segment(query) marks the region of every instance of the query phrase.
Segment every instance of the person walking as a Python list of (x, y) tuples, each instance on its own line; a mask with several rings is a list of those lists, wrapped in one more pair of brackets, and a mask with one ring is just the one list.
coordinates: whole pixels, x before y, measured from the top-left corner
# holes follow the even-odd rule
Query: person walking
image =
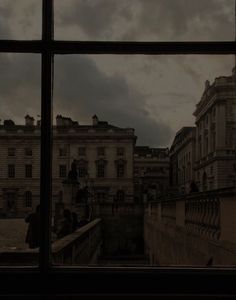
[(25, 241), (29, 246), (30, 249), (38, 248), (40, 244), (40, 205), (38, 205), (35, 212), (30, 214), (25, 218), (25, 222), (29, 224), (28, 227), (28, 228)]

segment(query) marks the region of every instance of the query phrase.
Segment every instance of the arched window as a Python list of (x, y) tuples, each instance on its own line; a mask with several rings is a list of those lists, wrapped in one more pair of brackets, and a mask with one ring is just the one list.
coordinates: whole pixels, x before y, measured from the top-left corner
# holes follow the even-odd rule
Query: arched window
[(116, 161), (115, 160), (116, 165), (116, 169), (117, 177), (120, 178), (124, 177), (125, 175), (125, 164), (126, 162), (124, 160), (120, 159)]
[(96, 162), (96, 174), (98, 178), (102, 178), (106, 176), (106, 164), (107, 162), (105, 160), (101, 159), (97, 161)]
[(25, 207), (32, 207), (32, 192), (30, 191), (26, 191), (25, 194)]

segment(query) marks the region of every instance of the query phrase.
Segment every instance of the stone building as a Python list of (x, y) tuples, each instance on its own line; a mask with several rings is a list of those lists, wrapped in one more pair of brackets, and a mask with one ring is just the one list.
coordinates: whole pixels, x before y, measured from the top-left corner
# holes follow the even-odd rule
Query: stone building
[(173, 191), (177, 193), (185, 194), (190, 192), (191, 183), (195, 178), (194, 173), (195, 151), (196, 127), (184, 127), (177, 132), (173, 142), (170, 149), (170, 186)]
[(135, 184), (134, 182), (135, 190), (135, 200), (140, 202), (144, 201), (152, 201), (165, 193), (169, 185), (169, 148), (151, 148), (147, 146), (136, 146), (134, 149), (134, 176)]
[(236, 182), (236, 72), (235, 67), (231, 76), (223, 76), (216, 78), (212, 84), (207, 81), (206, 80), (205, 89), (200, 101), (197, 105), (194, 114), (196, 118), (196, 162), (195, 169), (197, 182), (201, 191), (206, 190), (218, 189), (231, 186), (235, 186)]
[[(52, 193), (53, 203), (63, 201), (63, 182), (67, 177), (73, 161), (77, 163), (78, 179), (82, 187), (88, 185), (95, 201), (105, 201), (109, 202), (118, 201), (133, 202), (133, 155), (136, 138), (133, 128), (120, 128), (99, 120), (97, 116), (94, 116), (91, 125), (80, 125), (76, 122), (64, 117), (58, 115), (56, 119), (56, 124), (53, 128), (53, 159), (52, 166), (53, 186)], [(1, 155), (0, 168), (0, 212), (1, 216), (23, 216), (30, 211), (40, 202), (40, 121), (35, 124), (34, 119), (27, 115), (25, 118), (25, 125), (15, 125), (12, 120), (5, 120), (3, 125), (0, 125), (0, 151)]]

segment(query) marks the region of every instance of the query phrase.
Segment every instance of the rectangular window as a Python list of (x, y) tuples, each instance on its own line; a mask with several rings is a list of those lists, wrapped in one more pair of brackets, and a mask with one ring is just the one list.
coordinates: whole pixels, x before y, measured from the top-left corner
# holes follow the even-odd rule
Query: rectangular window
[(59, 168), (59, 177), (61, 178), (65, 178), (67, 175), (67, 170), (66, 165), (60, 165)]
[(97, 176), (98, 178), (102, 178), (105, 177), (105, 165), (103, 164), (97, 164)]
[(32, 192), (30, 191), (26, 191), (25, 194), (25, 207), (30, 208), (32, 207)]
[(117, 177), (119, 178), (124, 177), (125, 173), (125, 165), (123, 164), (117, 164)]
[(32, 178), (32, 165), (28, 164), (26, 165), (25, 166), (25, 177), (28, 178)]
[(16, 154), (16, 149), (14, 148), (8, 148), (8, 156), (15, 156)]
[[(11, 85), (10, 93), (6, 92), (4, 83), (1, 89), (1, 99), (8, 98), (4, 114), (14, 115), (18, 118), (16, 107), (10, 108), (11, 99), (17, 99), (20, 113), (33, 110), (35, 115), (39, 113), (34, 105), (28, 107), (28, 101), (40, 94), (40, 89), (35, 88), (35, 82), (41, 77), (42, 120), (39, 124), (43, 130), (42, 134), (33, 126), (13, 126), (9, 122), (5, 123), (11, 137), (24, 133), (27, 139), (32, 135), (39, 143), (42, 161), (39, 168), (41, 181), (40, 196), (42, 200), (40, 229), (42, 234), (36, 241), (44, 247), (40, 253), (40, 269), (41, 275), (47, 274), (51, 266), (51, 257), (55, 264), (73, 264), (74, 257), (77, 265), (91, 263), (80, 259), (86, 257), (93, 257), (95, 247), (90, 247), (93, 251), (86, 255), (71, 256), (79, 249), (77, 240), (71, 248), (63, 249), (63, 255), (56, 255), (54, 249), (50, 256), (50, 206), (54, 204), (51, 194), (51, 160), (52, 124), (52, 91), (61, 105), (57, 107), (65, 113), (71, 108), (74, 115), (81, 113), (81, 122), (88, 119), (91, 106), (94, 114), (99, 114), (110, 122), (114, 122), (114, 126), (105, 121), (94, 120), (94, 124), (80, 127), (96, 145), (103, 145), (100, 139), (112, 134), (109, 139), (116, 144), (120, 138), (119, 126), (123, 126), (128, 137), (135, 130), (140, 143), (141, 136), (143, 145), (152, 145), (156, 147), (167, 147), (181, 126), (187, 126), (195, 121), (192, 114), (192, 107), (202, 97), (197, 109), (201, 110), (204, 97), (211, 94), (211, 88), (202, 92), (203, 80), (227, 76), (233, 62), (224, 59), (222, 54), (235, 54), (234, 31), (234, 1), (197, 1), (197, 5), (186, 5), (187, 1), (142, 1), (136, 0), (118, 1), (87, 1), (61, 0), (55, 1), (55, 25), (49, 0), (31, 0), (19, 5), (17, 0), (12, 6), (11, 1), (3, 0), (1, 7), (4, 17), (0, 22), (1, 36), (9, 35), (1, 45), (1, 52), (8, 52), (4, 59), (0, 59), (2, 74), (6, 74), (16, 51), (16, 66), (10, 76), (7, 72), (6, 82), (11, 78), (16, 79)], [(181, 261), (181, 256), (175, 257), (175, 245), (166, 246), (163, 242), (172, 240), (161, 235), (161, 242), (154, 229), (160, 220), (170, 220), (172, 229), (182, 224), (181, 234), (185, 234), (184, 239), (191, 235), (206, 234), (199, 241), (216, 239), (218, 244), (224, 239), (222, 227), (221, 207), (225, 201), (216, 196), (211, 204), (211, 199), (191, 196), (191, 201), (185, 201), (186, 208), (177, 214), (171, 198), (148, 205), (148, 209), (140, 214), (136, 207), (114, 205), (106, 206), (102, 216), (107, 214), (111, 216), (110, 221), (117, 227), (108, 226), (107, 235), (100, 236), (99, 220), (92, 219), (94, 211), (88, 204), (84, 214), (86, 222), (92, 220), (86, 230), (94, 226), (92, 231), (93, 237), (88, 233), (88, 244), (83, 236), (83, 245), (94, 246), (94, 241), (102, 242), (102, 251), (106, 254), (113, 250), (117, 257), (121, 254), (134, 258), (133, 251), (148, 255), (147, 268), (152, 265), (161, 266), (159, 251), (171, 250), (165, 255), (171, 260), (162, 264), (172, 266), (176, 263), (205, 266), (216, 265), (224, 261), (197, 249), (190, 253), (191, 260)], [(34, 11), (39, 11), (42, 3), (44, 8), (42, 40), (35, 40), (35, 33), (30, 41), (26, 42), (25, 28), (33, 33), (37, 32), (34, 21), (38, 21), (38, 15), (34, 17)], [(17, 52), (39, 53), (42, 58), (42, 73), (39, 78), (31, 55), (27, 53), (27, 59), (22, 60)], [(66, 119), (70, 126), (61, 129), (67, 142), (80, 126)], [(68, 59), (68, 63), (63, 65), (63, 72), (54, 71), (53, 64), (55, 56)], [(132, 227), (143, 232), (143, 214), (147, 214), (148, 225), (144, 231), (145, 236), (131, 237)], [(109, 184), (106, 195), (114, 196), (116, 190), (108, 180), (98, 180), (97, 185)], [(24, 65), (29, 81), (18, 74), (19, 65)], [(216, 56), (203, 58), (195, 54), (220, 54), (220, 67), (217, 62)], [(75, 80), (76, 88), (72, 88), (66, 74), (67, 70)], [(56, 37), (66, 38), (71, 42), (55, 41), (52, 30), (55, 26)], [(133, 189), (120, 186), (119, 190), (125, 188), (125, 195), (131, 199)], [(16, 86), (20, 81), (30, 86), (30, 94), (25, 93), (25, 87)], [(168, 54), (185, 54), (174, 61)], [(9, 217), (14, 216), (13, 211), (18, 209), (17, 204), (14, 209), (8, 207)], [(20, 192), (20, 184), (16, 181), (14, 195)], [(75, 178), (77, 168), (71, 167), (71, 178)], [(95, 178), (96, 172), (93, 164), (90, 176)], [(108, 174), (114, 174), (114, 167), (109, 165)], [(210, 219), (203, 218), (211, 207)], [(194, 43), (176, 43), (172, 40), (179, 41), (194, 41)], [(80, 109), (74, 107), (78, 100), (85, 102), (80, 103)], [(219, 108), (216, 118), (218, 120), (223, 110)], [(202, 175), (199, 182), (204, 186), (205, 179)], [(14, 41), (15, 34), (24, 40)], [(227, 228), (232, 228), (228, 223), (235, 220), (227, 219)], [(117, 62), (113, 63), (112, 53), (116, 56)], [(135, 211), (134, 223), (130, 217)], [(202, 138), (202, 154), (204, 151), (204, 142)], [(68, 226), (66, 236), (72, 231)], [(132, 140), (132, 146), (136, 141), (136, 135)], [(133, 172), (131, 156), (130, 172)], [(221, 79), (212, 87), (220, 85)], [(135, 43), (146, 40), (150, 43)], [(68, 159), (68, 164), (73, 159), (71, 155)], [(140, 57), (147, 59), (143, 64)], [(74, 192), (69, 199), (75, 199)], [(199, 219), (206, 223), (199, 225)], [(32, 3), (26, 10), (27, 2)], [(74, 60), (76, 53), (81, 55)], [(110, 41), (128, 41), (123, 43)], [(70, 67), (76, 67), (72, 73)], [(103, 167), (105, 175), (105, 164), (99, 166)], [(88, 192), (92, 194), (92, 185)], [(158, 250), (153, 246), (159, 244)], [(232, 41), (226, 44), (221, 41)], [(213, 248), (207, 245), (204, 249)], [(176, 219), (182, 215), (181, 221)], [(129, 221), (124, 225), (124, 219)], [(76, 43), (76, 37), (80, 42)], [(62, 188), (57, 186), (58, 191)], [(118, 217), (123, 214), (124, 218)]]
[(9, 164), (8, 167), (8, 178), (15, 178), (15, 165), (13, 164)]

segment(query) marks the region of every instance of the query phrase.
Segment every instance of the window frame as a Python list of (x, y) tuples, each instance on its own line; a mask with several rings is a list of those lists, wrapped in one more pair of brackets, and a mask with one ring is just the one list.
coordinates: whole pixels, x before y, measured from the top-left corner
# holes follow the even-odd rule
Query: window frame
[(42, 39), (29, 41), (21, 40), (0, 40), (0, 53), (37, 53), (41, 55), (41, 131), (40, 190), (41, 238), (38, 267), (0, 267), (1, 287), (0, 295), (50, 295), (54, 294), (107, 295), (121, 295), (125, 293), (132, 295), (164, 295), (177, 296), (182, 295), (182, 299), (191, 295), (199, 296), (203, 295), (207, 296), (216, 295), (220, 296), (229, 295), (236, 295), (234, 277), (236, 273), (236, 268), (202, 268), (180, 267), (176, 268), (164, 267), (127, 268), (91, 267), (54, 267), (51, 262), (51, 231), (51, 201), (52, 181), (52, 113), (53, 61), (54, 55), (67, 54), (96, 54), (133, 55), (137, 54), (150, 55), (205, 54), (236, 55), (236, 41), (224, 42), (220, 41), (212, 42), (131, 42), (110, 41), (106, 42), (96, 41), (56, 41), (53, 37), (53, 0), (42, 0)]

